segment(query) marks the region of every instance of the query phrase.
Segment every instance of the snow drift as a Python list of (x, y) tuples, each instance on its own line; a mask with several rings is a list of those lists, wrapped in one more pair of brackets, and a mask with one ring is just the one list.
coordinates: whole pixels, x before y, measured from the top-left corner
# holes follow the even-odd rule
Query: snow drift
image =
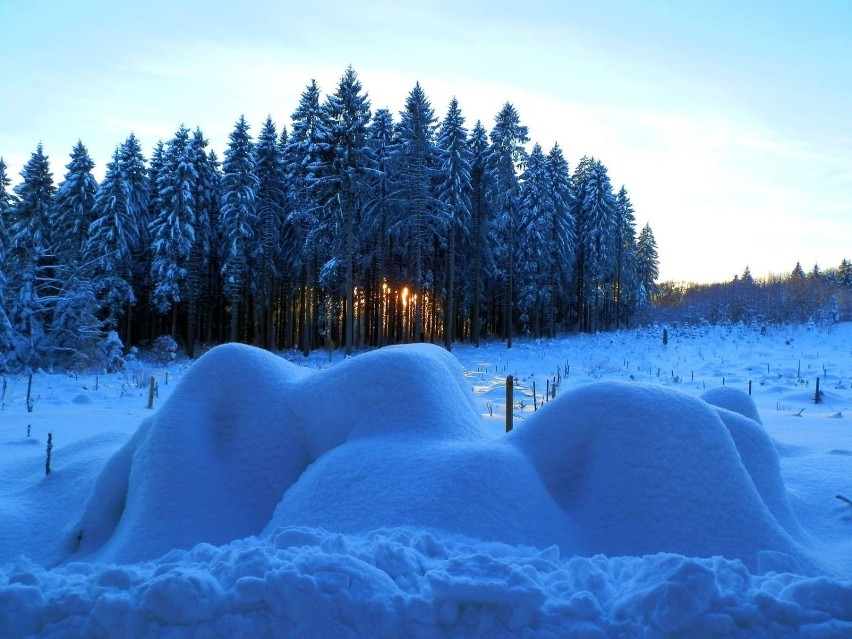
[(168, 401), (106, 465), (75, 531), (80, 549), (73, 555), (123, 563), (154, 559), (174, 548), (187, 549), (202, 542), (218, 545), (250, 535), (272, 535), (280, 527), (302, 526), (361, 535), (383, 527), (410, 526), (459, 534), (474, 539), (539, 547), (558, 546), (562, 555), (640, 555), (664, 552), (741, 560), (752, 570), (783, 566), (814, 571), (814, 562), (793, 536), (801, 533), (785, 495), (772, 442), (762, 430), (748, 396), (741, 393), (707, 397), (738, 412), (668, 389), (641, 384), (609, 382), (586, 385), (561, 396), (510, 434), (495, 439), (472, 406), (458, 362), (441, 348), (425, 345), (386, 348), (354, 358), (323, 372), (309, 372), (266, 352), (246, 346), (228, 345), (213, 349), (194, 365)]

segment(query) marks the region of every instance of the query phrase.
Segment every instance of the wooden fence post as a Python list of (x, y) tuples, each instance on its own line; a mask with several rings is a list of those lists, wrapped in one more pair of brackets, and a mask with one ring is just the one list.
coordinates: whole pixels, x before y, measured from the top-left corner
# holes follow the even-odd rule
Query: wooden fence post
[(513, 376), (509, 375), (506, 380), (506, 431), (507, 433), (511, 431), (513, 427)]

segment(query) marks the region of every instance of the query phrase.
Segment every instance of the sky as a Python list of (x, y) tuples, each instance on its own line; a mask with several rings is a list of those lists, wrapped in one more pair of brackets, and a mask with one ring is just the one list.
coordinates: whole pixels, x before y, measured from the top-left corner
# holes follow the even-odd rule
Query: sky
[(348, 65), (355, 69), (373, 106), (399, 113), (409, 92), (419, 81), (440, 120), (455, 96), (470, 127), (479, 119), (489, 131), (503, 103), (511, 102), (545, 153), (557, 142), (573, 168), (583, 156), (594, 156), (607, 166), (615, 190), (625, 185), (635, 208), (638, 229), (649, 223), (655, 235), (660, 259), (660, 281), (725, 282), (748, 267), (755, 277), (791, 272), (797, 261), (806, 269), (834, 267), (852, 255), (852, 73), (852, 3), (845, 0), (658, 1), (603, 0), (599, 2), (498, 1), (438, 2), (328, 0), (320, 4), (257, 0), (234, 3), (224, 0), (0, 0), (0, 151), (13, 181), (41, 141), (57, 182), (64, 176), (72, 147), (81, 139), (95, 162), (98, 179), (116, 146), (135, 132), (148, 156), (158, 140), (169, 140), (180, 124), (201, 128), (221, 158), (236, 120), (243, 113), (256, 132), (267, 115), (286, 127), (308, 82), (315, 78), (324, 94), (332, 93)]

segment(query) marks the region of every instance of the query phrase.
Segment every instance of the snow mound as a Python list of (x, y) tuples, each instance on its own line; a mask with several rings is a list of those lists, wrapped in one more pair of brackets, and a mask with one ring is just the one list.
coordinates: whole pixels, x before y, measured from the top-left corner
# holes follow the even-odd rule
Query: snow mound
[(725, 385), (712, 388), (702, 393), (701, 398), (708, 403), (713, 405), (739, 414), (749, 419), (758, 424), (762, 424), (757, 408), (749, 395), (741, 390)]
[(734, 438), (716, 408), (702, 400), (668, 388), (624, 382), (599, 382), (571, 390), (536, 413), (508, 437), (529, 456), (558, 504), (580, 525), (590, 551), (610, 555), (638, 555), (668, 552), (698, 557), (719, 556), (741, 560), (753, 570), (758, 569), (758, 555), (764, 551), (778, 552), (813, 571), (813, 561), (773, 514), (774, 509), (783, 515), (784, 523), (795, 524), (791, 509), (787, 520), (780, 476), (769, 469), (753, 469), (764, 492), (773, 499), (773, 510), (768, 507), (741, 455), (737, 442), (748, 442), (742, 447), (747, 459), (768, 458), (771, 443), (756, 443), (744, 435)]
[[(639, 384), (603, 382), (583, 386), (550, 403), (507, 436), (491, 436), (471, 401), (459, 363), (440, 347), (425, 345), (386, 348), (359, 356), (323, 372), (308, 371), (264, 351), (234, 344), (212, 349), (193, 366), (169, 399), (106, 464), (79, 523), (66, 540), (76, 559), (90, 554), (102, 561), (137, 562), (200, 543), (222, 544), (249, 535), (270, 534), (279, 527), (310, 526), (353, 535), (388, 526), (417, 526), (478, 539), (539, 547), (558, 546), (564, 554), (638, 555), (667, 552), (704, 557), (719, 555), (744, 561), (752, 569), (797, 565), (812, 570), (812, 561), (791, 535), (802, 533), (785, 496), (772, 443), (756, 421), (677, 391)], [(754, 413), (748, 399), (727, 392), (722, 399), (747, 415)]]
[(109, 461), (99, 478), (76, 529), (69, 535), (66, 544), (79, 547), (79, 556), (94, 554), (99, 560), (128, 562), (154, 558), (174, 548), (187, 549), (200, 542), (219, 544), (261, 532), (284, 494), (314, 460), (345, 441), (391, 434), (411, 439), (488, 440), (488, 436), (470, 398), (458, 362), (441, 348), (430, 346), (393, 347), (355, 357), (320, 374), (300, 367), (263, 350), (230, 343), (210, 350), (192, 366), (166, 402)]

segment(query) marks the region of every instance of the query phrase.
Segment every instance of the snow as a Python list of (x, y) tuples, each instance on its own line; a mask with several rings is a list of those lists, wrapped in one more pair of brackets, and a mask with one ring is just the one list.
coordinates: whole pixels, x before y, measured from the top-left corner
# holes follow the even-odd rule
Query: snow
[[(505, 345), (456, 346), (451, 354), (432, 344), (390, 347), (343, 359), (340, 354), (278, 355), (235, 343), (211, 349), (196, 361), (151, 368), (134, 361), (125, 373), (86, 376), (40, 373), (33, 376), (34, 407), (26, 412), (26, 378), (6, 379), (0, 423), (0, 637), (160, 637), (304, 636), (371, 637), (843, 636), (852, 633), (852, 508), (834, 495), (852, 496), (852, 432), (846, 422), (852, 400), (852, 323), (831, 328), (669, 327), (669, 345), (662, 345), (658, 328)], [(513, 431), (505, 434), (505, 375), (516, 378)], [(159, 381), (154, 410), (146, 409), (148, 377)], [(46, 433), (53, 436), (51, 474), (45, 475)], [(547, 380), (558, 383), (558, 395), (543, 404)], [(824, 402), (813, 403), (815, 377), (820, 376)]]

